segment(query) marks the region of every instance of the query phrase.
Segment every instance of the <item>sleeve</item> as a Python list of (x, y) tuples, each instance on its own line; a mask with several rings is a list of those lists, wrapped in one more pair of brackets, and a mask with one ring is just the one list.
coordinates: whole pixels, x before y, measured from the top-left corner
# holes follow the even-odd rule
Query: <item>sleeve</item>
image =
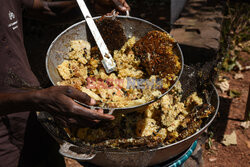
[(28, 8), (33, 8), (34, 0), (21, 0), (22, 4), (23, 7)]

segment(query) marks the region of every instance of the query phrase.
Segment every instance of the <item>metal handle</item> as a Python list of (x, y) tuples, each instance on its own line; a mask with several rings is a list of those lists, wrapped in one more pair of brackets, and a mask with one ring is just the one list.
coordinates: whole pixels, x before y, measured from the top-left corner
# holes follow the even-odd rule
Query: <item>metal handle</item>
[(91, 160), (97, 155), (90, 150), (88, 149), (84, 150), (86, 149), (84, 149), (67, 142), (64, 142), (64, 143), (60, 145), (59, 153), (64, 156), (70, 158), (75, 159), (81, 161), (86, 161)]
[[(129, 17), (130, 15), (130, 13), (127, 9), (126, 11), (126, 15), (125, 16)], [(113, 17), (114, 17), (118, 16), (116, 14), (116, 10), (113, 10)]]
[(127, 9), (126, 11), (126, 16), (129, 17), (130, 15), (130, 13)]
[(85, 0), (77, 0), (77, 2), (87, 23), (92, 34), (100, 51), (103, 58), (102, 62), (105, 69), (107, 73), (111, 73), (111, 72), (115, 71), (116, 67), (116, 65), (102, 37), (91, 15), (84, 1)]
[(108, 110), (110, 111), (106, 114), (112, 115), (115, 110), (116, 109), (112, 108)]
[(85, 0), (77, 0), (77, 2), (87, 23), (94, 38), (99, 48), (102, 55), (105, 56), (103, 55), (109, 54), (106, 44), (104, 42), (103, 38), (102, 38), (100, 33), (90, 13), (84, 1)]

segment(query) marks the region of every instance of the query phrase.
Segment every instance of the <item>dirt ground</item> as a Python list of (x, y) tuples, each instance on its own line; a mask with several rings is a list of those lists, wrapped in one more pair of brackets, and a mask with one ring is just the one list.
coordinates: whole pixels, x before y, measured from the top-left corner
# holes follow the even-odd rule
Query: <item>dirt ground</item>
[[(234, 79), (236, 72), (221, 72), (220, 75), (225, 77), (229, 79), (230, 89), (235, 90), (241, 93), (240, 98), (230, 98), (227, 93), (223, 93), (219, 91), (220, 97), (221, 102), (218, 116), (214, 123), (212, 124), (210, 130), (215, 134), (212, 138), (212, 145), (210, 149), (206, 149), (204, 144), (203, 155), (204, 167), (226, 166), (230, 166), (234, 167), (239, 166), (250, 166), (250, 133), (249, 128), (245, 128), (240, 125), (245, 122), (244, 118), (246, 110), (246, 106), (248, 97), (250, 82), (250, 70), (242, 72), (244, 79)], [(235, 131), (237, 138), (237, 145), (226, 146), (220, 143), (223, 139), (224, 134), (230, 134)], [(240, 59), (240, 63), (244, 66), (250, 65), (250, 55), (245, 52), (241, 52), (239, 55)]]

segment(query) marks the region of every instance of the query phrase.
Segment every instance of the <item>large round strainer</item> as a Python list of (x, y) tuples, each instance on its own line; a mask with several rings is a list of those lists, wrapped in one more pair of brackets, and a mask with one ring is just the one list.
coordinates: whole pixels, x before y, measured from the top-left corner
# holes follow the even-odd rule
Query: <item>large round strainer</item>
[[(65, 56), (68, 50), (70, 40), (77, 40), (79, 39), (84, 40), (91, 41), (92, 36), (88, 30), (87, 24), (84, 20), (80, 22), (75, 24), (71, 26), (60, 34), (51, 44), (48, 50), (46, 60), (46, 69), (51, 82), (55, 85), (62, 80), (57, 70), (57, 66), (61, 64), (65, 60)], [(142, 19), (137, 18), (128, 16), (119, 16), (115, 17), (120, 21), (124, 30), (125, 36), (128, 38), (135, 36), (137, 40), (144, 36), (150, 31), (155, 30), (159, 30), (167, 33), (166, 31), (155, 25), (149, 22)], [(146, 103), (139, 105), (130, 107), (118, 108), (103, 108), (107, 113), (107, 111), (111, 114), (118, 111), (121, 111), (125, 113), (135, 111), (142, 110), (146, 107), (151, 103), (159, 99), (169, 92), (172, 89), (179, 79), (182, 73), (183, 69), (184, 61), (181, 49), (176, 42), (173, 48), (174, 52), (179, 58), (181, 65), (181, 69), (174, 83), (170, 86), (168, 90), (158, 97), (153, 100), (149, 101)], [(94, 20), (95, 20), (101, 17), (95, 17)], [(81, 104), (85, 106), (90, 107), (85, 104)]]

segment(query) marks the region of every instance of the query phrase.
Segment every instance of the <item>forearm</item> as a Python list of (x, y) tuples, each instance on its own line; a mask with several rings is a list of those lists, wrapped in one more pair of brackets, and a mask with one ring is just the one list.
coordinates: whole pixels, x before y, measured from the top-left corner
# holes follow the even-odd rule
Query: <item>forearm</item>
[(4, 115), (18, 112), (31, 111), (45, 111), (49, 112), (58, 119), (62, 120), (62, 119), (70, 124), (78, 124), (83, 126), (88, 125), (94, 124), (102, 120), (113, 120), (114, 116), (103, 113), (103, 110), (91, 110), (80, 105), (76, 103), (73, 99), (78, 100), (78, 101), (89, 105), (94, 105), (96, 101), (92, 99), (85, 93), (81, 92), (73, 87), (67, 86), (54, 86), (49, 88), (38, 90), (31, 91), (23, 93), (0, 93), (0, 116)]
[(64, 8), (74, 5), (72, 6), (76, 6), (76, 2), (71, 0), (65, 1), (58, 1), (52, 2), (41, 0), (34, 0), (33, 8), (36, 9), (40, 9), (40, 10), (48, 8), (52, 9), (55, 8)]
[(29, 91), (31, 92), (19, 93), (0, 93), (0, 116), (3, 115), (19, 112), (30, 111), (34, 109), (35, 109), (36, 104), (36, 100), (37, 100), (35, 91)]
[(77, 6), (76, 1), (69, 0), (67, 1), (56, 1), (50, 2), (39, 0), (34, 0), (33, 9), (25, 10), (25, 12), (24, 16), (30, 18), (42, 21), (43, 22), (53, 24), (68, 23), (72, 23), (79, 19), (81, 17), (82, 17), (79, 9)]

